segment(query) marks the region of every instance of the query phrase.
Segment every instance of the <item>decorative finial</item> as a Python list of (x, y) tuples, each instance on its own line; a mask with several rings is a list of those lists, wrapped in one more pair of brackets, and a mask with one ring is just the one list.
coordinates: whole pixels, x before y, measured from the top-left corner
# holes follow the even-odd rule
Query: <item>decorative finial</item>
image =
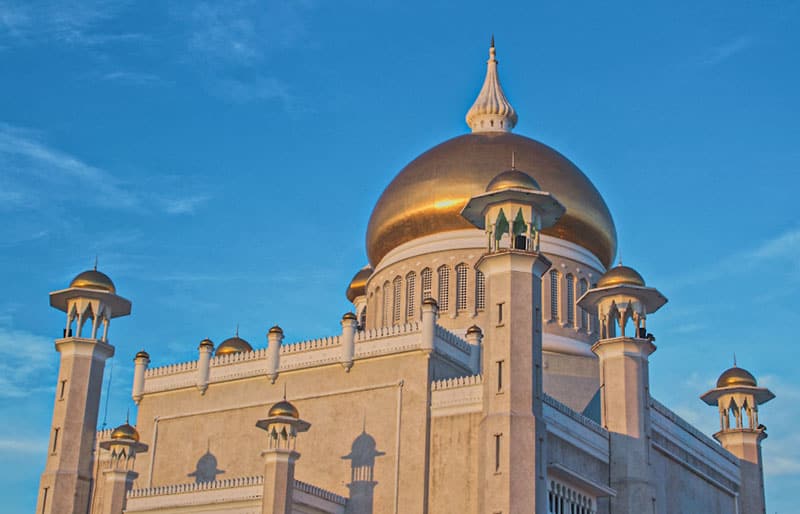
[(285, 382), (284, 381), (283, 396), (283, 400), (286, 401), (286, 392), (287, 386)]
[(98, 266), (98, 255), (96, 254), (95, 258), (94, 267), (94, 271), (96, 271)]
[(236, 326), (235, 333), (235, 337), (239, 337), (239, 323), (237, 323)]
[(733, 354), (733, 366), (736, 367), (737, 367), (737, 361), (735, 351)]
[(476, 100), (466, 115), (466, 121), (474, 133), (485, 132), (510, 132), (517, 123), (517, 114), (505, 96), (498, 78), (496, 54), (494, 42), (494, 36), (492, 36), (485, 80)]

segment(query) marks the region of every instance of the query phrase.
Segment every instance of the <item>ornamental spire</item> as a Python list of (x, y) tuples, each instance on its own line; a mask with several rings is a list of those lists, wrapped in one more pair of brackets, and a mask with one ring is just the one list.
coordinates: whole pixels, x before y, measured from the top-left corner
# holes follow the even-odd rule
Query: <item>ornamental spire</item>
[(476, 100), (466, 115), (466, 120), (473, 132), (510, 132), (517, 123), (517, 114), (505, 96), (499, 81), (497, 70), (498, 63), (494, 44), (494, 36), (492, 36), (486, 75), (484, 83)]

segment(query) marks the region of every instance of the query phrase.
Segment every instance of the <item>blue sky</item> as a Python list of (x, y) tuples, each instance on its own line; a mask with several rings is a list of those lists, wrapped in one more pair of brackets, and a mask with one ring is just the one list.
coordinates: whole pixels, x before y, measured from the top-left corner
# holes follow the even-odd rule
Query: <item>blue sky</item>
[[(463, 118), (482, 83), (489, 35), (496, 34), (502, 83), (520, 118), (516, 132), (541, 140), (568, 156), (596, 183), (615, 217), (624, 259), (671, 300), (649, 323), (660, 349), (651, 357), (652, 394), (708, 433), (717, 430), (717, 413), (697, 399), (732, 362), (732, 354), (779, 396), (760, 411), (770, 435), (764, 446), (769, 512), (792, 512), (800, 473), (800, 439), (796, 427), (800, 382), (797, 376), (799, 311), (789, 302), (800, 286), (800, 218), (797, 210), (800, 160), (800, 71), (799, 4), (790, 1), (622, 2), (461, 2), (319, 1), (134, 2), (125, 0), (0, 0), (0, 233), (0, 420), (0, 488), (7, 512), (31, 512), (45, 455), (57, 364), (52, 342), (63, 326), (63, 314), (48, 307), (47, 292), (65, 287), (74, 275), (91, 266), (95, 258), (134, 305), (132, 317), (112, 322), (110, 336), (117, 349), (107, 413), (109, 425), (121, 423), (130, 404), (131, 356), (143, 346), (157, 365), (196, 358), (197, 343), (206, 336), (220, 342), (240, 326), (240, 335), (263, 347), (267, 328), (280, 323), (290, 341), (337, 333), (341, 314), (350, 309), (343, 292), (352, 274), (365, 263), (364, 234), (371, 208), (388, 182), (411, 159), (436, 143), (468, 131)], [(303, 248), (310, 239), (319, 252)]]

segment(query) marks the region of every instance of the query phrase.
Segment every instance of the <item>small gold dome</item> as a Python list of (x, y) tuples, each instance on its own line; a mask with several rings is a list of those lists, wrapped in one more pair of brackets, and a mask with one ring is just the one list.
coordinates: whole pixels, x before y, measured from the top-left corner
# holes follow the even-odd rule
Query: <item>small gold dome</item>
[(610, 269), (598, 280), (596, 287), (600, 288), (621, 285), (645, 286), (645, 282), (642, 276), (631, 267), (620, 265)]
[(268, 332), (271, 333), (278, 333), (283, 334), (283, 331), (281, 327), (277, 325), (276, 325), (272, 327), (271, 327)]
[(199, 348), (206, 347), (211, 347), (213, 350), (214, 345), (212, 341), (208, 338), (204, 338), (199, 344)]
[(754, 376), (745, 369), (734, 366), (721, 374), (717, 381), (717, 388), (737, 386), (744, 386), (757, 387), (757, 382)]
[(249, 352), (253, 350), (251, 345), (246, 341), (238, 336), (234, 336), (222, 342), (217, 349), (215, 355), (219, 356), (243, 352)]
[(290, 417), (295, 419), (299, 419), (299, 413), (295, 406), (286, 400), (282, 400), (275, 404), (269, 409), (268, 413), (268, 417)]
[(131, 440), (139, 442), (140, 437), (138, 431), (134, 427), (127, 423), (126, 423), (113, 430), (110, 437), (113, 440), (121, 440), (119, 439)]
[(346, 291), (346, 297), (351, 303), (359, 296), (366, 294), (366, 285), (367, 281), (374, 271), (369, 265), (366, 265), (354, 275)]
[(87, 270), (76, 276), (71, 282), (69, 287), (72, 288), (98, 289), (112, 293), (116, 292), (115, 286), (109, 277), (105, 274), (96, 270)]
[(466, 334), (476, 333), (481, 334), (482, 334), (482, 332), (481, 328), (476, 325), (472, 325), (467, 329)]
[(357, 318), (355, 314), (351, 312), (348, 312), (344, 314), (342, 318), (344, 320), (357, 320)]
[(140, 350), (135, 356), (135, 359), (144, 358), (149, 360), (150, 358), (149, 354), (144, 350)]
[(511, 169), (500, 173), (490, 181), (486, 188), (486, 192), (492, 192), (515, 188), (516, 189), (541, 190), (537, 182), (527, 174), (521, 171), (515, 169)]

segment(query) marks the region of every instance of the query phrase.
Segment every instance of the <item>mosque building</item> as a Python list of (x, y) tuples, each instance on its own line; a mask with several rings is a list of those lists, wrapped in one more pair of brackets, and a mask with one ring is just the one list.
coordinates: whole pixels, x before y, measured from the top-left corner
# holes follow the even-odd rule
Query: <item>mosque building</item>
[(105, 361), (115, 353), (108, 333), (111, 320), (131, 313), (131, 302), (118, 294), (112, 279), (96, 269), (80, 273), (66, 289), (50, 293), (51, 305), (67, 314), (62, 337), (54, 342), (60, 359), (47, 460), (39, 487), (37, 514), (195, 513), (535, 514), (765, 514), (761, 444), (768, 434), (759, 420), (759, 406), (775, 397), (752, 374), (734, 365), (701, 399), (718, 411), (721, 430), (709, 438), (650, 395), (648, 369), (657, 345), (646, 323), (668, 300), (631, 267), (613, 264), (618, 239), (610, 211), (590, 179), (564, 156), (544, 144), (513, 132), (518, 117), (500, 85), (492, 42), (485, 81), (465, 119), (472, 132), (445, 141), (414, 159), (392, 180), (374, 207), (365, 236), (369, 263), (357, 272), (345, 291), (354, 308), (341, 318), (341, 333), (307, 341), (287, 342), (279, 325), (268, 329), (265, 347), (236, 336), (218, 343), (200, 340), (196, 360), (151, 368), (147, 351), (136, 353), (132, 397), (138, 407), (135, 426), (127, 422), (113, 430), (96, 430)]

